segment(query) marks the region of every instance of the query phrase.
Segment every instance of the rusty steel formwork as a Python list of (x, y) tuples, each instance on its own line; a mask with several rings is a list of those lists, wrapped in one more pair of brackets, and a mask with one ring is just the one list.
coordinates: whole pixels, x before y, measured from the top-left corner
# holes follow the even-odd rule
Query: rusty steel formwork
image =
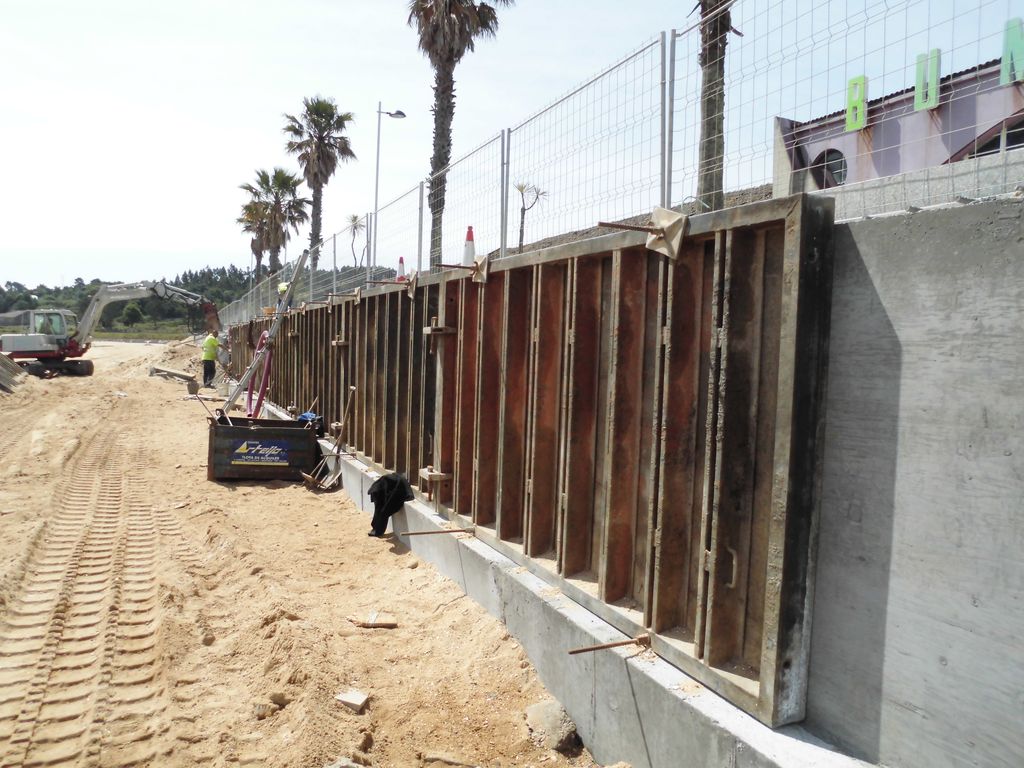
[[(425, 276), (413, 290), (396, 284), (287, 315), (276, 345), (270, 399), (304, 409), (317, 397), (328, 422), (341, 418), (348, 386), (357, 387), (345, 441), (372, 465), (406, 474), (455, 522), (475, 525), (476, 536), (629, 635), (649, 632), (654, 651), (770, 726), (802, 720), (806, 685), (831, 281), (832, 200), (800, 195), (693, 217), (677, 260), (646, 250), (643, 235), (627, 231), (492, 262), (486, 282), (474, 282), (462, 269)], [(246, 341), (258, 328), (233, 327), (234, 373), (239, 376), (251, 357)]]

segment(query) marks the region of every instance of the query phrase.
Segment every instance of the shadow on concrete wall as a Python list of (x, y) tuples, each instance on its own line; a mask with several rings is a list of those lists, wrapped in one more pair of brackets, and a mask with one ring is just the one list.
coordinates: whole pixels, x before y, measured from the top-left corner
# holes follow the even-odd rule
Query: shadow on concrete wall
[(836, 256), (832, 313), (822, 501), (807, 709), (807, 729), (860, 757), (876, 763), (879, 755), (885, 637), (892, 547), (902, 356), (900, 343), (848, 226), (836, 226)]

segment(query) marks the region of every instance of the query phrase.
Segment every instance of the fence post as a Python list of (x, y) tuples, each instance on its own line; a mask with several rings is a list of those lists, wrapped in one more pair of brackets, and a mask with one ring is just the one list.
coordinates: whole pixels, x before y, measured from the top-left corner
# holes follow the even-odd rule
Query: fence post
[(659, 203), (661, 207), (666, 207), (665, 169), (666, 159), (666, 84), (666, 33), (662, 31), (659, 38), (660, 62), (660, 96), (661, 104), (659, 116), (660, 120), (660, 150), (661, 154), (660, 177), (660, 198)]
[(665, 117), (665, 140), (663, 144), (665, 154), (663, 170), (664, 175), (663, 206), (670, 209), (671, 205), (673, 166), (673, 134), (674, 128), (675, 94), (676, 47), (677, 35), (676, 29), (672, 29), (670, 35), (668, 72), (667, 113)]
[(500, 224), (501, 230), (500, 235), (499, 258), (504, 258), (507, 254), (508, 201), (509, 197), (509, 162), (511, 129), (503, 129), (501, 133), (501, 145), (500, 182), (501, 190), (500, 195), (501, 201)]
[(371, 278), (371, 267), (370, 260), (372, 255), (371, 253), (372, 231), (376, 226), (376, 221), (372, 214), (368, 213), (366, 215), (367, 226), (365, 227), (366, 235), (366, 279), (367, 284)]
[(419, 181), (419, 203), (417, 249), (417, 273), (422, 271), (423, 235), (424, 225), (423, 227), (424, 204), (424, 181)]
[(332, 293), (337, 294), (337, 266), (336, 243), (336, 233), (332, 237)]

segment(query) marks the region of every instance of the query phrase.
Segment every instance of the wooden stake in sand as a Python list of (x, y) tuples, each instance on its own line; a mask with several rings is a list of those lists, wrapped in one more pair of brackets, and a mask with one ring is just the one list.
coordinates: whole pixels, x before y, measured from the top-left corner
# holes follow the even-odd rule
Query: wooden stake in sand
[(393, 629), (398, 627), (398, 622), (390, 615), (374, 611), (364, 620), (355, 619), (350, 617), (347, 619), (353, 624), (361, 628), (388, 629)]

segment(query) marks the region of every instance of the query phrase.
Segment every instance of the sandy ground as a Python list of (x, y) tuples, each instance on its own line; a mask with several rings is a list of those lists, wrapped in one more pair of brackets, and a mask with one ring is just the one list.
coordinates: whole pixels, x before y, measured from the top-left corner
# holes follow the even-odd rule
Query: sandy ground
[[(0, 401), (0, 765), (113, 766), (324, 766), (343, 757), (374, 766), (418, 766), (432, 755), (480, 766), (592, 766), (586, 751), (572, 758), (533, 745), (522, 714), (528, 705), (549, 697), (519, 645), (494, 620), (427, 564), (396, 542), (366, 538), (368, 520), (343, 493), (317, 494), (290, 483), (214, 483), (206, 480), (207, 415), (198, 401), (185, 399), (185, 385), (147, 376), (151, 363), (196, 368), (192, 349), (101, 342), (93, 349), (94, 378), (30, 379)], [(396, 629), (361, 630), (348, 620), (383, 611), (399, 621)], [(333, 698), (352, 687), (370, 695), (364, 714), (354, 714)]]

